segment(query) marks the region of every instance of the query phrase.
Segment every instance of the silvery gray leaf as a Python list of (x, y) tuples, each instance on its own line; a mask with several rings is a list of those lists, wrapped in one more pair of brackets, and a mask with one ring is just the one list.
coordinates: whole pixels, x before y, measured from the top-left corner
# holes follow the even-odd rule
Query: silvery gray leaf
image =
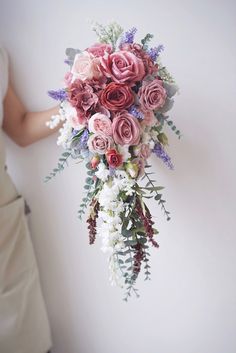
[(66, 56), (67, 56), (69, 61), (74, 61), (75, 56), (77, 53), (81, 53), (81, 50), (72, 48), (67, 48), (65, 54), (66, 52)]
[(163, 85), (166, 90), (167, 94), (168, 97), (170, 98), (174, 96), (177, 92), (179, 89), (177, 85), (176, 84), (172, 84), (165, 82), (164, 81)]
[(159, 110), (161, 113), (165, 113), (171, 109), (172, 109), (172, 108), (174, 104), (174, 99), (167, 98), (165, 103), (163, 107)]

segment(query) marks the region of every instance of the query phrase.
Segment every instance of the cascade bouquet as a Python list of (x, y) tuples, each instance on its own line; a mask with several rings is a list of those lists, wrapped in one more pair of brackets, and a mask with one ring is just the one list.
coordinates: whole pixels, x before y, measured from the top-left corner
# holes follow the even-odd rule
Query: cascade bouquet
[(126, 287), (125, 301), (133, 291), (138, 296), (135, 286), (136, 280), (143, 264), (146, 279), (150, 279), (149, 246), (159, 247), (156, 238), (157, 230), (155, 229), (151, 214), (144, 200), (153, 197), (161, 207), (169, 221), (170, 217), (160, 191), (162, 187), (155, 185), (147, 160), (152, 153), (162, 160), (169, 168), (173, 168), (171, 160), (166, 151), (168, 140), (163, 130), (166, 124), (180, 137), (180, 132), (166, 114), (173, 106), (173, 97), (178, 89), (173, 79), (161, 62), (159, 56), (164, 46), (150, 47), (149, 43), (153, 36), (148, 33), (138, 44), (134, 40), (136, 28), (125, 32), (118, 24), (113, 23), (106, 27), (98, 24), (93, 27), (100, 41), (82, 51), (70, 48), (66, 50), (67, 59), (64, 61), (70, 66), (64, 80), (64, 88), (54, 91), (49, 91), (49, 95), (60, 102), (59, 114), (52, 117), (47, 126), (53, 128), (63, 120), (63, 126), (59, 131), (58, 144), (65, 149), (56, 167), (45, 180), (49, 180), (63, 169), (69, 158), (86, 161), (87, 175), (84, 188), (86, 193), (78, 211), (79, 219), (88, 210), (88, 219), (89, 243), (93, 244), (97, 236), (101, 238), (102, 250), (109, 254), (108, 259), (111, 283)]

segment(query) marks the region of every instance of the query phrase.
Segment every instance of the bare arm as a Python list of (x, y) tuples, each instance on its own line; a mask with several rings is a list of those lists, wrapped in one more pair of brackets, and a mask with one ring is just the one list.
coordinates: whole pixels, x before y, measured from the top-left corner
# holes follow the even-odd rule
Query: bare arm
[(15, 93), (11, 85), (9, 85), (7, 93), (4, 102), (4, 109), (3, 128), (12, 140), (21, 146), (26, 146), (31, 144), (37, 141), (54, 133), (55, 129), (53, 130), (50, 129), (44, 124), (49, 120), (52, 115), (56, 115), (58, 112), (58, 106), (44, 111), (38, 112), (27, 112), (24, 106), (20, 100)]

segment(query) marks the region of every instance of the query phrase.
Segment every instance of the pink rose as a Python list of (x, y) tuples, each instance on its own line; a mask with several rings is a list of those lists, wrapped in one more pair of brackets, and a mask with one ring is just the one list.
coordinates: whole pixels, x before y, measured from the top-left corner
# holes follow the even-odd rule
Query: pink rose
[(91, 53), (92, 54), (96, 57), (100, 57), (104, 56), (105, 52), (109, 54), (112, 52), (112, 48), (111, 45), (101, 43), (97, 43), (91, 46), (92, 47), (87, 48), (87, 52)]
[(143, 64), (142, 60), (137, 57), (131, 52), (122, 50), (108, 55), (101, 58), (101, 68), (105, 75), (110, 78), (114, 81), (120, 83), (134, 84), (136, 82), (142, 80), (145, 74), (144, 64)]
[(143, 50), (141, 45), (136, 43), (128, 44), (130, 43), (126, 43), (122, 45), (122, 49), (125, 50), (131, 51), (133, 54), (142, 60), (145, 68), (145, 73), (148, 74), (152, 74), (157, 73), (158, 69), (158, 65), (153, 63), (153, 62), (148, 54)]
[(94, 153), (103, 154), (105, 154), (107, 150), (111, 148), (112, 144), (112, 140), (111, 137), (105, 135), (100, 133), (95, 133), (89, 137), (88, 144), (89, 150)]
[(132, 91), (130, 87), (126, 85), (113, 82), (112, 82), (107, 85), (107, 86), (101, 93), (100, 97), (100, 101), (103, 106), (108, 109), (112, 111), (116, 111), (124, 109), (129, 107), (133, 104), (134, 100), (134, 96)]
[(161, 108), (164, 104), (167, 96), (166, 90), (164, 89), (162, 81), (158, 79), (154, 79), (153, 81), (148, 81), (144, 82), (138, 93), (139, 95), (139, 99), (141, 107), (144, 112)]
[(90, 132), (97, 133), (101, 133), (107, 136), (112, 135), (112, 124), (110, 119), (105, 115), (100, 113), (96, 113), (89, 119), (88, 124), (88, 128)]
[(138, 120), (126, 111), (125, 110), (121, 112), (116, 114), (113, 120), (112, 125), (113, 134), (113, 138), (116, 143), (120, 145), (135, 145), (139, 143), (140, 137), (140, 126)]
[(77, 78), (82, 80), (82, 81), (95, 79), (99, 79), (102, 75), (100, 68), (100, 59), (96, 58), (86, 51), (81, 54), (76, 54), (73, 65), (71, 71), (73, 75), (74, 78)]
[(122, 165), (123, 163), (123, 156), (120, 154), (114, 149), (111, 149), (106, 152), (106, 158), (108, 163), (111, 168), (116, 168)]
[(90, 112), (96, 105), (98, 101), (98, 99), (97, 95), (93, 92), (93, 88), (89, 85), (78, 79), (77, 78), (68, 88), (68, 99), (72, 106), (76, 108), (80, 123), (84, 123), (84, 119), (85, 120), (90, 117)]

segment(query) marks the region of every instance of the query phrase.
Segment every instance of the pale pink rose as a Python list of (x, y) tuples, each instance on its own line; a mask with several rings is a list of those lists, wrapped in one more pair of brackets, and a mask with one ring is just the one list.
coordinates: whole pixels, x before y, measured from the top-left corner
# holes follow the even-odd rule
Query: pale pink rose
[(161, 108), (165, 103), (167, 95), (166, 90), (164, 89), (162, 80), (156, 79), (152, 80), (154, 81), (149, 81), (143, 82), (143, 84), (138, 93), (139, 97), (139, 101), (142, 109), (144, 112)]
[(109, 55), (112, 51), (112, 49), (111, 45), (107, 44), (99, 43), (97, 43), (86, 49), (86, 51), (92, 54), (96, 57), (100, 57), (104, 56), (104, 55), (106, 51)]
[(112, 134), (112, 124), (110, 119), (105, 115), (100, 113), (95, 113), (97, 114), (92, 115), (88, 122), (88, 128), (90, 132), (97, 133), (101, 133), (107, 136), (111, 136)]
[(110, 78), (114, 81), (118, 83), (122, 83), (133, 84), (138, 81), (142, 80), (145, 74), (145, 70), (143, 62), (140, 58), (136, 57), (132, 52), (126, 51), (120, 50), (122, 51), (115, 52), (109, 55), (105, 55), (101, 60), (101, 68), (105, 75)]
[(88, 144), (89, 149), (91, 152), (101, 154), (101, 155), (106, 153), (106, 151), (110, 149), (113, 141), (111, 137), (105, 135), (100, 133), (95, 133), (89, 137)]
[(112, 125), (113, 134), (113, 138), (116, 143), (120, 145), (136, 145), (139, 143), (140, 139), (140, 126), (138, 120), (126, 111), (125, 110), (121, 112), (116, 114), (113, 120)]
[(154, 111), (148, 111), (144, 113), (144, 118), (141, 122), (141, 124), (147, 126), (151, 126), (156, 125), (154, 124), (158, 121), (157, 120), (153, 112)]
[(100, 68), (100, 60), (89, 53), (85, 51), (81, 54), (76, 54), (72, 68), (71, 72), (75, 78), (78, 78), (82, 80), (82, 81), (95, 79), (99, 79), (102, 75)]

